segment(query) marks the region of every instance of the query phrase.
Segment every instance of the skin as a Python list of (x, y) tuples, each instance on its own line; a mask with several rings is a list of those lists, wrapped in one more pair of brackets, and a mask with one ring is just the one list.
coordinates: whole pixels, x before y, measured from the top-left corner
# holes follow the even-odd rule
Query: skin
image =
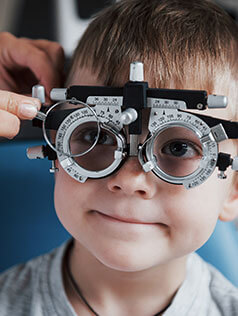
[(20, 127), (20, 119), (30, 119), (34, 118), (41, 105), (39, 100), (34, 98), (30, 98), (32, 86), (39, 83), (45, 87), (46, 95), (46, 103), (50, 101), (49, 95), (51, 88), (62, 86), (64, 78), (63, 72), (64, 58), (63, 48), (57, 43), (52, 42), (45, 40), (34, 40), (23, 38), (15, 38), (12, 34), (5, 32), (0, 32), (0, 71), (1, 75), (0, 82), (0, 119), (1, 123), (0, 128), (0, 136), (8, 138), (12, 138), (18, 134)]
[[(227, 172), (228, 178), (222, 181), (217, 179), (217, 169), (204, 184), (190, 190), (162, 181), (151, 172), (147, 173), (143, 172), (137, 158), (129, 158), (120, 170), (108, 177), (96, 180), (89, 179), (83, 184), (74, 180), (58, 165), (59, 171), (56, 176), (55, 187), (55, 207), (59, 219), (75, 240), (74, 246), (69, 256), (69, 261), (72, 273), (81, 290), (93, 308), (101, 315), (152, 315), (164, 308), (171, 300), (185, 278), (185, 272), (187, 255), (202, 246), (212, 234), (218, 218), (225, 221), (231, 220), (237, 215), (238, 203), (236, 187), (232, 187), (232, 177), (233, 171), (229, 168)], [(83, 315), (91, 315), (76, 295), (65, 277), (65, 289), (71, 303), (78, 314)], [(89, 85), (102, 85), (89, 70), (81, 69), (70, 84)], [(219, 147), (221, 151), (236, 155), (236, 148), (233, 141), (229, 140), (223, 142)], [(229, 111), (217, 110), (207, 110), (205, 114), (229, 119)], [(216, 94), (225, 94), (221, 87)]]

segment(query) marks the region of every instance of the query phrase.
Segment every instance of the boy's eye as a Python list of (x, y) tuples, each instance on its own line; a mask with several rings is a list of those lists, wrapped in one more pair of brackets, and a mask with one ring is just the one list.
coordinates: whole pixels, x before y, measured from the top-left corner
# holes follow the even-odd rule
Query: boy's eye
[(189, 159), (193, 158), (197, 156), (201, 156), (201, 150), (196, 144), (183, 140), (176, 140), (169, 142), (162, 147), (161, 150), (162, 153), (168, 155), (180, 158), (181, 157), (182, 158)]
[(97, 135), (97, 130), (83, 130), (85, 131), (81, 131), (78, 136), (78, 140), (80, 141), (87, 142), (93, 144), (95, 142)]
[[(77, 135), (75, 135), (73, 141), (76, 141), (81, 143), (93, 145), (97, 137), (98, 131), (97, 129), (84, 129), (77, 133)], [(115, 145), (115, 138), (107, 132), (101, 130), (99, 136), (97, 143), (97, 144), (104, 145)]]

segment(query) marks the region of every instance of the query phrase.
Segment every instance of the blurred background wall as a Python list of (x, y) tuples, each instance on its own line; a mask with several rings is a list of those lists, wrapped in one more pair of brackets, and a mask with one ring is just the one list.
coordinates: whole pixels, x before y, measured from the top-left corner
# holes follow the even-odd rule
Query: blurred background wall
[(31, 38), (45, 38), (51, 40), (55, 40), (60, 42), (64, 48), (67, 56), (70, 56), (79, 38), (84, 31), (93, 15), (111, 3), (115, 2), (115, 0), (66, 0), (43, 0), (39, 1), (25, 0), (0, 0), (0, 30), (10, 31), (17, 36), (23, 36)]

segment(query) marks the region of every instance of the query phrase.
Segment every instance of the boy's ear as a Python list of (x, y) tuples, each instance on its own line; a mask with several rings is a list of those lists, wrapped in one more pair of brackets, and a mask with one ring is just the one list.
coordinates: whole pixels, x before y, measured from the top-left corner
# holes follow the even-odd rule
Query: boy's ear
[(222, 211), (220, 212), (219, 219), (222, 221), (231, 221), (238, 216), (238, 175), (235, 175), (235, 179), (233, 179), (233, 182), (232, 187), (228, 196), (226, 200), (223, 205)]

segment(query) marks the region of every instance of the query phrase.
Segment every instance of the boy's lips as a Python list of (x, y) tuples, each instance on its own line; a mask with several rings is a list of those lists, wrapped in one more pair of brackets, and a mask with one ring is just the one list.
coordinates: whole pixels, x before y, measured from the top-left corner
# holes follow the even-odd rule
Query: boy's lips
[(120, 222), (123, 222), (131, 224), (137, 224), (152, 225), (156, 225), (161, 223), (155, 222), (151, 222), (134, 218), (128, 217), (123, 217), (119, 215), (115, 214), (106, 214), (100, 211), (93, 211), (104, 217), (105, 219), (112, 220)]

